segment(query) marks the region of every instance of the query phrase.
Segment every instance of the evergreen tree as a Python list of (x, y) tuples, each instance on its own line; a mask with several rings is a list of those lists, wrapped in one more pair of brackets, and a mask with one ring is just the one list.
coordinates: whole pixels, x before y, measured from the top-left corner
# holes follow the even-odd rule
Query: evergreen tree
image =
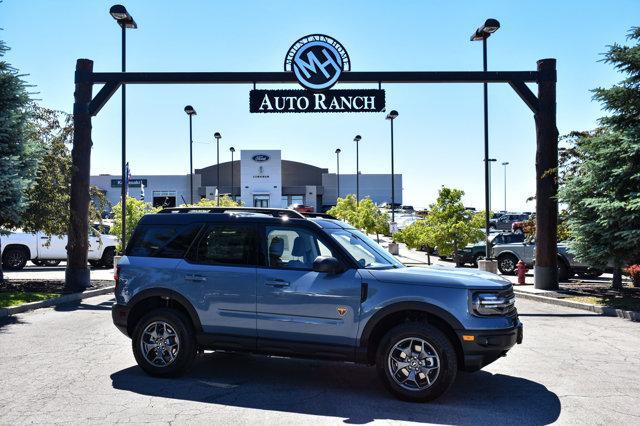
[[(0, 39), (0, 230), (14, 227), (20, 224), (22, 214), (26, 206), (24, 195), (24, 191), (29, 185), (32, 179), (37, 158), (37, 145), (29, 139), (27, 129), (29, 97), (25, 83), (15, 69), (8, 64), (3, 58), (8, 49), (5, 43)], [(2, 270), (0, 261), (0, 283), (2, 280)]]
[(571, 160), (565, 163), (564, 174), (561, 169), (560, 200), (568, 205), (568, 224), (572, 238), (571, 246), (578, 258), (595, 267), (601, 268), (613, 262), (614, 270), (613, 288), (622, 288), (621, 270), (624, 265), (640, 262), (640, 166), (640, 28), (633, 28), (628, 36), (635, 44), (631, 46), (611, 45), (603, 60), (627, 76), (624, 80), (610, 88), (598, 88), (594, 90), (594, 98), (602, 103), (604, 108), (610, 115), (600, 119), (600, 128), (590, 132), (573, 133), (569, 152)]

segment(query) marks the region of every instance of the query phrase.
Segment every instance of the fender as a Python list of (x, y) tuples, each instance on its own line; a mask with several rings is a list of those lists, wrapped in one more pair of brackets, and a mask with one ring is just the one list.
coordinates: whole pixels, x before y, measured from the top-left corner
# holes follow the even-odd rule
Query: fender
[(508, 254), (515, 256), (517, 259), (522, 260), (523, 260), (521, 256), (518, 254), (510, 250), (503, 250), (505, 251), (501, 251), (496, 257), (497, 258), (501, 256), (501, 255)]
[(139, 302), (152, 297), (160, 297), (174, 300), (182, 305), (187, 311), (191, 320), (196, 328), (196, 332), (202, 332), (202, 326), (198, 315), (195, 309), (188, 299), (179, 293), (173, 290), (165, 288), (154, 288), (150, 289), (144, 290), (132, 297), (127, 304), (132, 310)]
[(388, 315), (403, 311), (412, 310), (425, 312), (438, 317), (445, 321), (453, 330), (463, 330), (464, 328), (461, 322), (450, 313), (440, 307), (424, 302), (407, 301), (395, 303), (385, 307), (374, 314), (367, 322), (360, 337), (360, 347), (366, 347), (370, 337), (377, 324)]
[(31, 252), (30, 248), (25, 244), (21, 243), (8, 243), (5, 247), (4, 243), (1, 248), (3, 254), (5, 250), (6, 249), (14, 247), (18, 247), (26, 251), (28, 255), (28, 259), (30, 260), (33, 258)]

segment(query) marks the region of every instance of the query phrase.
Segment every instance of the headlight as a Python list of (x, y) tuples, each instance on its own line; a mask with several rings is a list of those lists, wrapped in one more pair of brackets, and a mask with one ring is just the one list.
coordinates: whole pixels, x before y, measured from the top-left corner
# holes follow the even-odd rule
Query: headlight
[(505, 315), (511, 313), (515, 308), (515, 298), (512, 291), (496, 293), (489, 293), (483, 292), (474, 294), (472, 300), (473, 313), (480, 316), (501, 315)]

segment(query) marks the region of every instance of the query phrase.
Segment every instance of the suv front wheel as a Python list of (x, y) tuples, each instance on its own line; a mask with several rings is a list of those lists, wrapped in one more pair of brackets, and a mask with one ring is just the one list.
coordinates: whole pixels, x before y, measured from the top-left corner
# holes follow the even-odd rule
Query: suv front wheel
[(424, 402), (433, 400), (448, 390), (455, 380), (457, 369), (457, 357), (451, 342), (440, 330), (426, 323), (420, 322), (413, 322), (399, 325), (391, 329), (384, 337), (378, 347), (376, 362), (377, 371), (386, 388), (399, 399), (416, 402)]
[(181, 375), (189, 369), (196, 355), (195, 334), (188, 319), (181, 313), (175, 310), (167, 308), (159, 308), (148, 313), (136, 324), (132, 338), (132, 346), (135, 358), (139, 366), (147, 373), (153, 376), (164, 377), (173, 377)]

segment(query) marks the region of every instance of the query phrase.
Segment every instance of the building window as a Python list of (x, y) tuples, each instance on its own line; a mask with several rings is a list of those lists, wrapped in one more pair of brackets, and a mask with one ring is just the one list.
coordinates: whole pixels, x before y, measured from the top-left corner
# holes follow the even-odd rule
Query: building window
[(270, 196), (268, 195), (254, 195), (253, 198), (253, 206), (255, 207), (264, 208), (268, 208), (269, 206), (269, 202)]
[(304, 204), (304, 195), (292, 195), (290, 204), (292, 205), (295, 204)]

